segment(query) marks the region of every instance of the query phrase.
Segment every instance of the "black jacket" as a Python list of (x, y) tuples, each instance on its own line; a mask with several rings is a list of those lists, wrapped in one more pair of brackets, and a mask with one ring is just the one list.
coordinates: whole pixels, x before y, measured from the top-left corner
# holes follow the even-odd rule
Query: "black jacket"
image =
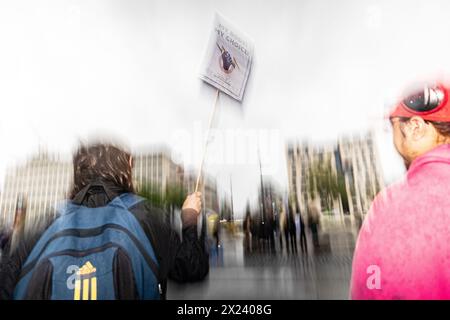
[[(162, 298), (166, 297), (167, 277), (179, 282), (185, 282), (201, 280), (209, 273), (209, 260), (204, 241), (198, 238), (196, 219), (185, 219), (188, 215), (195, 216), (195, 212), (183, 211), (182, 241), (176, 231), (172, 229), (167, 214), (162, 210), (153, 206), (147, 201), (143, 201), (130, 208), (130, 212), (136, 217), (150, 241), (153, 247), (160, 266), (158, 275), (162, 286)], [(43, 230), (27, 237), (28, 239), (21, 242), (12, 255), (3, 255), (0, 265), (0, 300), (11, 299), (15, 286), (18, 282), (22, 266), (36, 243), (42, 235), (45, 230), (54, 220), (48, 222)], [(132, 281), (123, 275), (129, 274), (130, 264), (119, 262), (117, 276), (115, 280), (116, 298), (121, 299), (135, 299), (139, 297)], [(81, 203), (89, 207), (98, 207), (106, 205), (111, 199), (102, 188), (95, 187), (90, 189)], [(48, 299), (51, 294), (51, 282), (32, 289), (31, 297), (39, 299)], [(108, 189), (115, 196), (125, 192), (109, 184)]]

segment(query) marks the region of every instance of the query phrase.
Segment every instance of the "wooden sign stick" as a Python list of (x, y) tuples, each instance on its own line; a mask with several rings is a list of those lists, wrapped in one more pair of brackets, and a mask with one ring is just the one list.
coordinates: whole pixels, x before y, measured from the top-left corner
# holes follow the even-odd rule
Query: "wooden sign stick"
[(198, 190), (200, 181), (202, 174), (203, 167), (206, 154), (210, 139), (210, 133), (214, 117), (216, 112), (220, 90), (216, 88), (216, 92), (213, 109), (210, 116), (207, 134), (206, 139), (205, 146), (202, 157), (198, 174), (196, 182), (195, 191), (196, 193)]

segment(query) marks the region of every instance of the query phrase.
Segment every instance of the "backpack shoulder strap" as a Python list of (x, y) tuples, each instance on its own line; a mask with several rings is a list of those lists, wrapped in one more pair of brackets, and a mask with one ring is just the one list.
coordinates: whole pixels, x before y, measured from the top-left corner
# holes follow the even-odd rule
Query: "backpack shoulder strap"
[(127, 209), (128, 209), (141, 202), (145, 200), (144, 198), (132, 193), (124, 193), (120, 195), (119, 196), (120, 199)]
[(94, 187), (100, 187), (104, 190), (106, 195), (109, 199), (111, 202), (115, 197), (114, 193), (110, 190), (104, 182), (100, 181), (96, 181), (90, 183), (80, 190), (75, 196), (72, 200), (73, 203), (78, 205), (82, 205), (83, 201), (87, 195), (89, 190)]

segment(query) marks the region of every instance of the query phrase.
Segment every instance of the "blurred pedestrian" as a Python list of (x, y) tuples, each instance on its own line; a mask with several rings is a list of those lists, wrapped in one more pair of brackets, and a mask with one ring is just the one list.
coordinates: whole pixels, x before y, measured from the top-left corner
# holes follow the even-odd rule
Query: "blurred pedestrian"
[(248, 254), (252, 252), (252, 236), (253, 236), (251, 232), (252, 228), (252, 220), (251, 213), (249, 205), (247, 205), (246, 213), (245, 218), (243, 223), (244, 241), (243, 246), (244, 244), (244, 253)]
[(302, 252), (307, 252), (307, 243), (305, 225), (304, 220), (300, 211), (298, 214), (299, 223), (300, 237), (300, 245)]
[(287, 227), (287, 217), (285, 208), (283, 206), (280, 212), (279, 217), (279, 235), (280, 247), (282, 251), (283, 236), (285, 238), (285, 242), (286, 250), (287, 254), (289, 251), (289, 231)]
[(291, 249), (293, 253), (297, 253), (297, 239), (296, 232), (297, 232), (296, 228), (295, 219), (295, 215), (292, 210), (289, 212), (288, 213), (288, 228), (289, 236), (291, 247)]
[(311, 231), (313, 240), (313, 244), (316, 248), (320, 246), (319, 244), (319, 240), (318, 231), (320, 219), (320, 211), (319, 207), (317, 203), (317, 199), (312, 199), (314, 200), (309, 201), (308, 208), (308, 219), (309, 227)]
[(252, 253), (257, 252), (261, 252), (260, 240), (261, 236), (260, 234), (261, 230), (261, 219), (260, 215), (256, 215), (250, 219), (250, 223), (251, 243), (251, 247)]
[(407, 170), (406, 177), (400, 182), (389, 187), (376, 196), (360, 230), (354, 255), (351, 283), (351, 299), (450, 299), (450, 128), (450, 104), (449, 87), (438, 83), (425, 84), (410, 92), (395, 107), (390, 116), (393, 132), (394, 145), (404, 161)]
[(15, 214), (12, 233), (11, 232), (11, 237), (9, 247), (9, 253), (12, 254), (16, 249), (21, 241), (24, 240), (25, 234), (26, 210), (26, 197), (22, 194), (18, 194), (16, 204)]
[(214, 248), (216, 251), (220, 248), (219, 233), (220, 221), (219, 216), (217, 213), (213, 212), (208, 215), (207, 219), (208, 227), (208, 233), (212, 238), (214, 242)]

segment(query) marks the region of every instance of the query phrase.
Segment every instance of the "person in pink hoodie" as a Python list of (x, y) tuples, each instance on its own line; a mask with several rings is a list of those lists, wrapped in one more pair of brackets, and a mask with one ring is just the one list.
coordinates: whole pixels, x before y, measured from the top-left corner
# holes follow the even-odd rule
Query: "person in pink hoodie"
[(406, 178), (380, 192), (374, 200), (360, 231), (354, 252), (350, 290), (350, 299), (450, 299), (450, 114), (449, 87), (439, 84), (424, 86), (413, 92), (395, 106), (389, 117), (393, 128), (393, 138), (396, 149), (403, 159), (407, 169)]

